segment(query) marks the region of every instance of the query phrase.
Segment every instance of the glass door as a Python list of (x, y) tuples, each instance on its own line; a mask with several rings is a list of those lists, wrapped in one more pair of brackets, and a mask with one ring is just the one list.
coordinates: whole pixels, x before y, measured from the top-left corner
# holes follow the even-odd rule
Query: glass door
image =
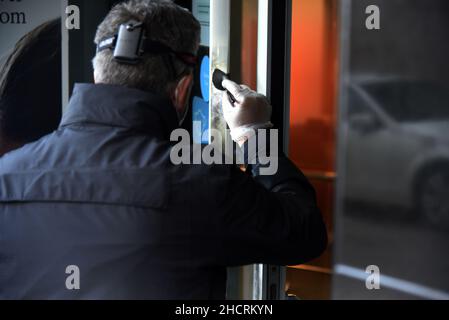
[[(261, 39), (266, 39), (267, 34), (260, 29), (260, 20), (261, 6), (268, 1), (248, 0), (210, 0), (210, 75), (217, 68), (230, 75), (232, 80), (249, 86), (254, 89), (260, 89), (260, 85), (266, 80), (266, 73), (263, 69), (263, 75), (258, 67), (266, 55), (267, 49), (260, 46)], [(229, 268), (228, 274), (227, 299), (262, 299), (264, 295), (263, 277), (264, 267), (257, 265), (238, 268)], [(210, 99), (209, 103), (210, 119), (210, 127), (221, 132), (223, 137), (229, 133), (225, 132), (227, 127), (222, 115), (221, 104), (221, 92), (214, 88), (210, 82)], [(267, 27), (266, 21), (263, 26)]]
[[(384, 1), (341, 1), (341, 56), (339, 134), (339, 177), (337, 197), (336, 236), (338, 243), (335, 259), (335, 275), (333, 285), (333, 299), (449, 299), (449, 259), (447, 252), (449, 241), (449, 144), (449, 65), (446, 60), (449, 55), (449, 6), (446, 0), (416, 1), (412, 3), (396, 0)], [(367, 8), (380, 12), (378, 29), (367, 28)]]
[(325, 253), (319, 258), (304, 265), (287, 267), (285, 289), (287, 295), (292, 299), (328, 299), (331, 295), (333, 239), (333, 231), (335, 182), (337, 177), (336, 162), (337, 74), (338, 63), (337, 44), (337, 0), (291, 0), (291, 16), (290, 55), (287, 68), (289, 95), (289, 107), (286, 111), (287, 118), (285, 122), (286, 132), (284, 139), (289, 157), (304, 173), (316, 189), (319, 207), (324, 217), (325, 222), (328, 228), (329, 246)]

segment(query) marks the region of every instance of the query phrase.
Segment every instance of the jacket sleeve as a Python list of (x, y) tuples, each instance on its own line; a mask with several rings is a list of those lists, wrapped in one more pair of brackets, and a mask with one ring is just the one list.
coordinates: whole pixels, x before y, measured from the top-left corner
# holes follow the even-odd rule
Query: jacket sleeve
[(278, 156), (278, 170), (273, 176), (259, 176), (259, 170), (261, 166), (258, 161), (244, 173), (237, 168), (232, 169), (228, 181), (224, 198), (219, 207), (217, 216), (218, 220), (215, 237), (217, 241), (216, 260), (220, 265), (235, 266), (256, 263), (279, 265), (295, 265), (304, 263), (321, 255), (327, 246), (327, 232), (317, 205), (315, 191), (307, 179), (302, 173), (284, 154)]

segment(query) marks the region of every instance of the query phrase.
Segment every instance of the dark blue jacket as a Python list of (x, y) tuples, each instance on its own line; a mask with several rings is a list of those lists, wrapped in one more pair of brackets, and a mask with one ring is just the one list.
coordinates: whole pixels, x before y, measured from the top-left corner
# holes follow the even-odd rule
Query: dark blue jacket
[[(173, 106), (166, 100), (142, 91), (115, 86), (82, 84), (77, 86), (60, 127), (55, 133), (0, 158), (0, 299), (221, 299), (225, 297), (226, 267), (256, 263), (265, 263), (282, 265), (303, 263), (321, 254), (327, 243), (326, 231), (316, 204), (314, 190), (301, 173), (287, 158), (280, 156), (278, 173), (273, 176), (255, 176), (228, 165), (172, 165), (169, 155), (172, 145), (169, 141), (170, 132), (177, 127), (177, 117)], [(73, 265), (80, 269), (80, 290), (68, 290), (66, 286), (66, 268)], [(257, 165), (248, 170), (255, 173)]]

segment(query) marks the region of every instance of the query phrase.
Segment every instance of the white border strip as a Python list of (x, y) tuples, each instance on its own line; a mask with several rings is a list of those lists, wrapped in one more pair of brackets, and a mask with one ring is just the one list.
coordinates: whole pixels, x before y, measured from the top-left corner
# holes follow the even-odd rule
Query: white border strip
[[(267, 95), (268, 73), (268, 52), (269, 16), (269, 0), (258, 0), (258, 32), (257, 55), (257, 92), (262, 94)], [(264, 285), (264, 281), (266, 278), (266, 267), (262, 264), (253, 265), (253, 285), (252, 300), (262, 300), (266, 298), (266, 289)]]
[(257, 91), (262, 94), (267, 95), (267, 86), (268, 80), (267, 76), (268, 56), (268, 45), (269, 11), (269, 0), (258, 0), (258, 34), (257, 57)]
[[(413, 282), (408, 281), (385, 275), (381, 274), (380, 277), (380, 283), (381, 287), (385, 287), (409, 294), (418, 297), (434, 300), (449, 300), (449, 293), (442, 291), (417, 284)], [(345, 265), (339, 264), (335, 266), (335, 273), (340, 275), (359, 280), (366, 281), (368, 274), (364, 270)]]

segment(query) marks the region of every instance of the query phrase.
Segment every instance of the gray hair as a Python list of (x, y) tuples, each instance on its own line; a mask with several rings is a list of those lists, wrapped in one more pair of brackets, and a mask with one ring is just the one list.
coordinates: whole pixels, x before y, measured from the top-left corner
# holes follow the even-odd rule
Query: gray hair
[[(120, 25), (133, 20), (137, 20), (143, 22), (147, 38), (161, 42), (177, 52), (196, 54), (198, 49), (200, 38), (200, 24), (189, 11), (175, 4), (169, 0), (132, 0), (119, 4), (114, 7), (99, 26), (95, 38), (96, 44), (107, 38), (112, 37), (117, 34)], [(167, 94), (179, 78), (189, 73), (192, 69), (173, 55), (169, 54), (157, 55), (145, 54), (141, 62), (136, 65), (121, 64), (114, 60), (112, 50), (105, 50), (96, 54), (93, 63), (97, 82), (108, 84), (121, 85), (161, 94)]]

